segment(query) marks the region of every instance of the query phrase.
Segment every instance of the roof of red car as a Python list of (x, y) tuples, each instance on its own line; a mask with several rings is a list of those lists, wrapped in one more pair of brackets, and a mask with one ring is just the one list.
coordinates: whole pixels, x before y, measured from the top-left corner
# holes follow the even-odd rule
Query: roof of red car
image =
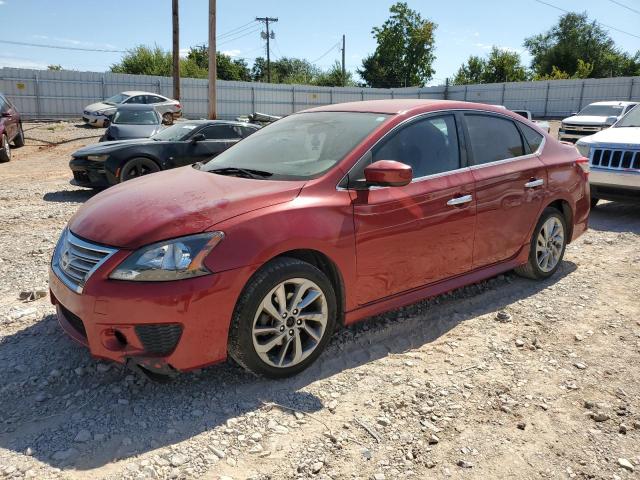
[(305, 110), (303, 112), (335, 111), (365, 112), (387, 114), (396, 114), (405, 113), (411, 111), (425, 111), (447, 109), (456, 109), (467, 108), (480, 109), (499, 112), (505, 112), (506, 108), (484, 104), (468, 102), (449, 100), (419, 99), (386, 99), (382, 100), (374, 100), (351, 102), (327, 105)]

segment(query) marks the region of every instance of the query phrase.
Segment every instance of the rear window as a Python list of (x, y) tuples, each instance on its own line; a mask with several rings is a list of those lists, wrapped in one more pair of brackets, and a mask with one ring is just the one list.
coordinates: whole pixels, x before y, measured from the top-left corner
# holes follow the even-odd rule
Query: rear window
[(114, 124), (123, 124), (146, 125), (152, 125), (159, 124), (160, 120), (156, 112), (151, 110), (120, 110), (116, 112), (113, 121)]
[(530, 148), (530, 151), (535, 153), (540, 147), (542, 143), (544, 137), (539, 133), (533, 129), (523, 124), (519, 125), (524, 137)]
[(498, 161), (524, 155), (524, 150), (521, 136), (513, 121), (495, 116), (472, 114), (465, 114), (466, 123), (473, 155), (473, 160), (475, 164), (481, 164)]

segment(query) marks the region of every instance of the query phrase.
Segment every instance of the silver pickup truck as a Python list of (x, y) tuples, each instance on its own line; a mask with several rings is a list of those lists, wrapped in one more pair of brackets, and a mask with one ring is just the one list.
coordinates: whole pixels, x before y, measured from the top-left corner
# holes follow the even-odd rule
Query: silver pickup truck
[(579, 112), (573, 114), (569, 117), (562, 120), (558, 135), (559, 140), (564, 141), (575, 142), (582, 137), (592, 135), (608, 128), (621, 118), (639, 103), (635, 102), (622, 101), (605, 101), (601, 102), (596, 102), (588, 105)]
[(589, 158), (590, 170), (591, 203), (594, 208), (600, 199), (627, 202), (640, 202), (640, 106), (637, 106), (615, 123), (612, 127), (590, 136), (583, 137), (577, 141), (576, 146), (582, 155)]

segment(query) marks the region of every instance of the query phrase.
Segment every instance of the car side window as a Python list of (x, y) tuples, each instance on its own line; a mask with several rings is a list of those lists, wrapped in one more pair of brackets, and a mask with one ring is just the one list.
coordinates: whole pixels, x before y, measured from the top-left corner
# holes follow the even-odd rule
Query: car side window
[(519, 124), (520, 129), (529, 147), (531, 152), (535, 153), (539, 149), (544, 137), (539, 133), (533, 129), (523, 124)]
[(147, 95), (146, 98), (146, 103), (149, 104), (155, 104), (164, 102), (164, 99), (160, 97), (152, 95)]
[(470, 147), (473, 154), (473, 163), (477, 165), (498, 161), (524, 155), (524, 148), (521, 136), (517, 128), (512, 120), (507, 119), (495, 116), (478, 114), (465, 114), (465, 118), (469, 139)]
[(0, 95), (0, 113), (4, 113), (8, 111), (10, 107), (8, 101), (3, 97), (5, 96)]
[(131, 104), (144, 104), (145, 100), (144, 95), (137, 95), (131, 97), (124, 102), (124, 103)]
[(240, 130), (242, 134), (242, 138), (245, 138), (249, 136), (257, 131), (257, 129), (243, 126), (244, 127), (238, 127)]
[(233, 125), (215, 125), (204, 128), (200, 133), (205, 134), (205, 139), (210, 140), (230, 140), (237, 139), (241, 138), (240, 134), (235, 130)]
[(460, 155), (454, 115), (441, 115), (415, 121), (402, 128), (381, 144), (375, 147), (372, 152), (372, 162), (380, 160), (395, 160), (411, 166), (413, 170), (413, 179), (453, 170), (460, 168)]

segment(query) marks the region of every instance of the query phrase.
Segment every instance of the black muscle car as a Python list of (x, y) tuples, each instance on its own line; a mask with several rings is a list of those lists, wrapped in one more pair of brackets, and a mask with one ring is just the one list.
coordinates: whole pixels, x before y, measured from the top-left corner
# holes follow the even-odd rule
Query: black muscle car
[(259, 126), (240, 122), (213, 120), (198, 120), (181, 122), (161, 131), (149, 138), (120, 141), (104, 142), (82, 148), (73, 153), (69, 165), (73, 174), (72, 185), (91, 188), (105, 188), (130, 179), (159, 171), (187, 165), (211, 159), (234, 144), (258, 130)]

